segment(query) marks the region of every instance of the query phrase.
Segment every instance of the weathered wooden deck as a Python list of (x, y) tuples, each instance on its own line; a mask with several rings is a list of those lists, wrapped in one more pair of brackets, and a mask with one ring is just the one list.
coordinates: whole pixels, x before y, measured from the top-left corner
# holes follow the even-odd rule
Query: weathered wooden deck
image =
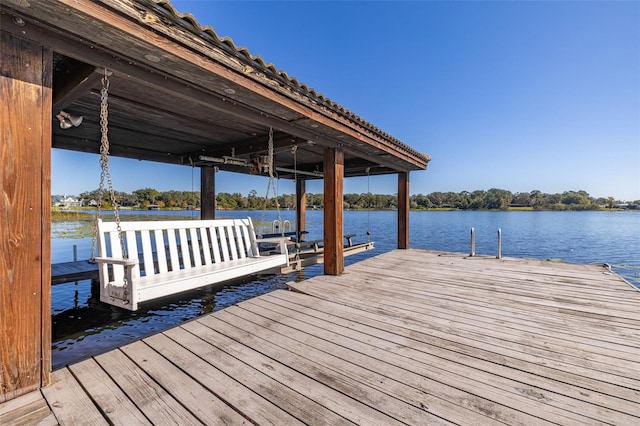
[[(605, 424), (640, 425), (640, 292), (603, 266), (480, 257), (468, 258), (461, 254), (398, 250), (349, 266), (342, 276), (320, 276), (291, 286), (295, 291), (278, 290), (54, 372), (55, 384), (40, 390), (53, 412), (42, 424), (277, 424), (433, 424), (452, 423), (472, 425), (503, 424)], [(28, 402), (41, 410), (45, 400), (38, 394)], [(9, 418), (0, 405), (0, 423)]]
[(88, 279), (95, 280), (99, 279), (98, 265), (87, 260), (81, 260), (79, 261), (75, 261), (59, 263), (51, 265), (51, 285), (57, 285), (75, 281), (88, 280)]

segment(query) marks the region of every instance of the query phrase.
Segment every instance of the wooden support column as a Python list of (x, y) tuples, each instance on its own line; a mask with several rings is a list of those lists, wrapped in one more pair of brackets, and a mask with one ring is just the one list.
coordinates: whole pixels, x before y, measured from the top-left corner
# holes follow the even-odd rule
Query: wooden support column
[(409, 185), (409, 172), (400, 172), (398, 175), (398, 234), (397, 249), (409, 249), (409, 216), (410, 208)]
[[(306, 227), (306, 181), (298, 178), (296, 181), (296, 220), (297, 232), (305, 231)], [(304, 235), (299, 235), (299, 240), (304, 240)]]
[(344, 166), (344, 156), (342, 148), (326, 148), (324, 155), (324, 273), (328, 275), (340, 275), (344, 270), (343, 219), (343, 188)]
[(51, 310), (50, 305), (51, 272), (50, 225), (51, 187), (52, 63), (52, 53), (50, 49), (14, 36), (6, 31), (0, 31), (0, 153), (0, 402), (12, 399), (49, 383), (51, 367)]
[(205, 220), (210, 219), (215, 219), (215, 211), (216, 207), (215, 202), (215, 167), (209, 166), (200, 167), (201, 183), (201, 219)]

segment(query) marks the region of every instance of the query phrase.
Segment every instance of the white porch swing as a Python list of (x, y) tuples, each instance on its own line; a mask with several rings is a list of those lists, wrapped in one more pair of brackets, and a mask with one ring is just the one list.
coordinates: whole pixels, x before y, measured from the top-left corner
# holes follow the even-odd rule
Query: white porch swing
[[(257, 239), (251, 218), (241, 219), (160, 221), (144, 221), (122, 222), (120, 218), (109, 171), (108, 102), (109, 72), (105, 70), (101, 95), (101, 179), (99, 192), (101, 198), (106, 175), (116, 222), (104, 222), (100, 217), (100, 199), (96, 213), (94, 240), (92, 247), (92, 259), (99, 264), (100, 300), (105, 303), (131, 310), (138, 310), (138, 304), (161, 297), (285, 266), (290, 262), (285, 238), (261, 239), (279, 244), (279, 253), (261, 256), (258, 249)], [(93, 255), (97, 244), (97, 256)]]

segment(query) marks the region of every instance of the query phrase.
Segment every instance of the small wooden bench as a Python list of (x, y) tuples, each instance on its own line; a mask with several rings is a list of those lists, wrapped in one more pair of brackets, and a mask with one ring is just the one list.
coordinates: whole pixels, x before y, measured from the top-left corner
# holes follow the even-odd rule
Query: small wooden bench
[[(176, 293), (245, 276), (288, 265), (287, 238), (257, 239), (251, 218), (243, 219), (196, 220), (174, 221), (145, 221), (121, 222), (120, 225), (128, 258), (124, 256), (116, 222), (98, 221), (98, 255), (94, 260), (99, 264), (100, 298), (103, 302), (131, 310), (137, 310), (139, 303)], [(278, 254), (260, 255), (257, 242), (279, 243)]]

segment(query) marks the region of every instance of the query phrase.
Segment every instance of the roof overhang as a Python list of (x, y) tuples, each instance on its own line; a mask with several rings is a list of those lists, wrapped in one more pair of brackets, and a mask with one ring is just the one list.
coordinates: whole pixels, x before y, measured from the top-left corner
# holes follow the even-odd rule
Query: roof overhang
[[(282, 177), (292, 177), (294, 168), (307, 178), (321, 177), (325, 148), (341, 147), (345, 153), (344, 177), (425, 170), (430, 158), (389, 135), (246, 51), (238, 48), (227, 38), (220, 39), (210, 27), (201, 27), (193, 16), (178, 13), (167, 0), (146, 0), (79, 1), (71, 0), (0, 0), (0, 29), (51, 47), (54, 56), (53, 83), (53, 147), (87, 152), (98, 153), (100, 145), (100, 92), (105, 69), (109, 75), (109, 137), (112, 155), (169, 163), (191, 165), (209, 164), (201, 158), (218, 159), (212, 163), (222, 170), (250, 173), (256, 169), (239, 165), (243, 160), (248, 164), (267, 153), (269, 129), (273, 129), (274, 162)], [(81, 126), (62, 129), (55, 117), (61, 110), (84, 117)], [(219, 161), (225, 157), (233, 157), (242, 161)]]

